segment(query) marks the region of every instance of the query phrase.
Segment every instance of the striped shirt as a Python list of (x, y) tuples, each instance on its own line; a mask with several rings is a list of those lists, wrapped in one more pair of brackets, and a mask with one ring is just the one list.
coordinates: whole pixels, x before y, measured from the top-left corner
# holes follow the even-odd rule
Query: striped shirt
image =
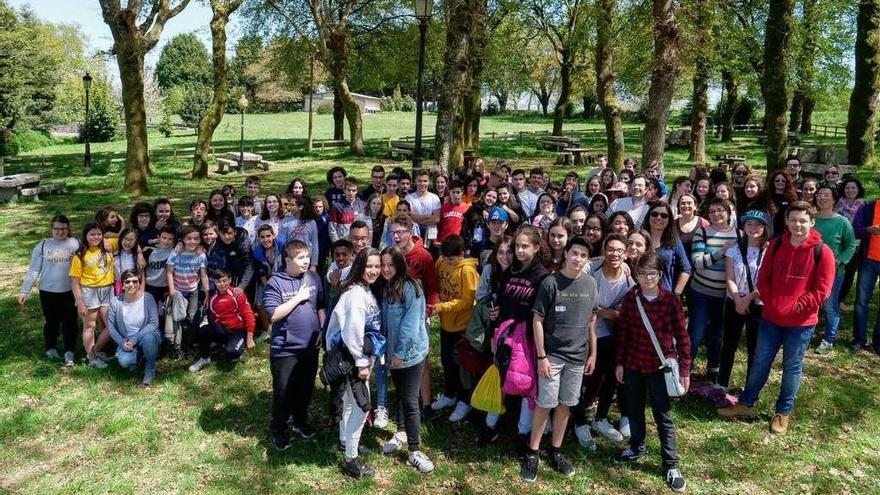
[(739, 229), (733, 228), (725, 232), (719, 231), (710, 225), (704, 228), (700, 227), (695, 230), (692, 248), (692, 263), (693, 267), (692, 280), (692, 289), (707, 296), (722, 298), (726, 296), (726, 283), (725, 260), (720, 251), (728, 241), (737, 241), (739, 236)]

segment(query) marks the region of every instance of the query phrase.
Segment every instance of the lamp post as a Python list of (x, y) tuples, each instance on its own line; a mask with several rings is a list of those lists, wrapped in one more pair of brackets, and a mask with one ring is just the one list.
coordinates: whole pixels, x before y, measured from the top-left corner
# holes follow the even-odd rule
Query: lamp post
[(244, 135), (244, 116), (245, 110), (248, 106), (249, 103), (244, 93), (238, 100), (237, 104), (240, 110), (241, 117), (240, 124), (240, 147), (239, 168), (240, 172), (244, 170), (244, 141), (243, 143)]
[(415, 16), (419, 22), (419, 51), (418, 74), (417, 82), (415, 143), (413, 157), (413, 171), (419, 171), (422, 167), (422, 134), (423, 94), (423, 82), (425, 59), (425, 53), (426, 37), (428, 25), (432, 12), (433, 4), (433, 0), (415, 0), (414, 4)]
[(85, 141), (84, 164), (84, 168), (87, 173), (90, 172), (91, 166), (90, 137), (90, 87), (93, 79), (88, 72), (82, 78), (85, 94), (85, 130), (84, 135)]

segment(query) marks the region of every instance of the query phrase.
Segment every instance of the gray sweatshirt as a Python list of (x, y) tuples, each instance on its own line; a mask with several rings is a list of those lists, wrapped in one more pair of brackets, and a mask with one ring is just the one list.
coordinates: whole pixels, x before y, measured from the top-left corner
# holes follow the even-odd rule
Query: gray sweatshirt
[(25, 295), (30, 292), (37, 278), (39, 277), (39, 289), (46, 292), (61, 293), (71, 291), (71, 283), (69, 273), (72, 257), (80, 245), (76, 238), (68, 238), (59, 242), (53, 239), (47, 239), (38, 243), (33, 249), (29, 268), (24, 280), (20, 294)]

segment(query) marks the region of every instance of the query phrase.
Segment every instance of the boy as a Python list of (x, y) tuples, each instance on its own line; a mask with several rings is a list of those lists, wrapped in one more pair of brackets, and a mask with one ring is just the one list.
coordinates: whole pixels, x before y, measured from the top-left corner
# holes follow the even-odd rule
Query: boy
[(247, 290), (253, 281), (254, 269), (252, 254), (253, 246), (246, 231), (229, 224), (225, 220), (221, 220), (217, 226), (219, 234), (218, 244), (223, 248), (226, 256), (226, 270), (230, 273), (231, 283), (242, 290)]
[(381, 197), (383, 205), (383, 213), (387, 219), (395, 214), (398, 202), (402, 199), (397, 195), (399, 178), (397, 174), (393, 173), (388, 175), (385, 181), (385, 191)]
[(231, 362), (235, 362), (241, 357), (245, 347), (249, 350), (254, 348), (255, 317), (252, 309), (243, 292), (235, 289), (231, 282), (230, 273), (223, 269), (216, 269), (215, 274), (215, 285), (216, 289), (209, 299), (208, 308), (209, 324), (201, 327), (196, 332), (198, 341), (199, 359), (188, 368), (190, 372), (198, 372), (207, 365), (211, 363), (210, 353), (212, 344), (216, 342), (223, 345), (225, 357)]
[(539, 287), (533, 307), (533, 335), (535, 343), (539, 384), (537, 406), (534, 412), (529, 449), (522, 461), (521, 472), (524, 481), (536, 481), (539, 461), (538, 449), (550, 410), (555, 408), (551, 445), (548, 454), (552, 466), (563, 475), (572, 476), (575, 471), (571, 461), (560, 452), (569, 415), (569, 408), (577, 405), (583, 376), (592, 374), (595, 365), (596, 353), (595, 317), (597, 294), (596, 279), (582, 271), (590, 259), (590, 247), (584, 237), (572, 237), (565, 247), (565, 260), (562, 269), (544, 278)]
[(164, 302), (168, 292), (168, 285), (166, 273), (166, 267), (168, 258), (174, 253), (174, 247), (176, 238), (174, 225), (165, 225), (159, 231), (157, 243), (154, 248), (150, 251), (147, 261), (147, 265), (145, 273), (145, 291), (152, 295), (160, 310), (164, 306)]
[(346, 239), (349, 235), (349, 230), (357, 217), (365, 212), (366, 208), (366, 203), (357, 197), (358, 189), (358, 183), (352, 179), (346, 179), (344, 186), (344, 194), (343, 198), (331, 207), (329, 222), (329, 234), (331, 241), (336, 241), (340, 239)]
[(235, 217), (235, 227), (245, 229), (252, 244), (256, 239), (256, 233), (260, 223), (260, 218), (256, 211), (256, 203), (252, 197), (244, 196), (238, 200), (238, 209), (239, 215)]
[(262, 212), (262, 201), (259, 196), (261, 184), (261, 178), (255, 175), (251, 175), (247, 177), (245, 182), (246, 194), (243, 198), (246, 197), (251, 199), (253, 203), (253, 216), (259, 217)]
[(353, 258), (353, 245), (348, 239), (342, 239), (333, 243), (331, 250), (331, 254), (334, 261), (331, 263), (326, 276), (327, 287), (325, 291), (327, 298), (326, 302), (332, 311), (331, 301), (338, 299), (338, 287), (341, 280), (341, 276), (342, 270), (350, 266)]
[[(185, 224), (180, 227), (183, 243), (182, 252), (173, 254), (167, 260), (166, 276), (170, 299), (176, 304), (181, 304), (175, 297), (178, 292), (182, 295), (181, 301), (186, 307), (184, 320), (189, 328), (187, 335), (187, 341), (191, 340), (192, 334), (201, 317), (197, 318), (200, 306), (199, 285), (204, 296), (200, 301), (207, 301), (209, 285), (207, 273), (207, 259), (204, 253), (199, 253), (198, 249), (201, 245), (201, 238), (199, 230), (189, 224)], [(166, 315), (165, 337), (171, 348), (171, 360), (180, 360), (183, 343), (182, 327), (179, 321), (173, 321), (173, 311)]]
[(464, 190), (464, 184), (458, 180), (453, 180), (449, 192), (449, 200), (441, 206), (439, 228), (437, 239), (435, 246), (439, 246), (443, 240), (452, 235), (461, 235), (461, 232), (465, 214), (470, 208), (469, 204), (462, 203), (462, 197)]
[(459, 367), (453, 354), (471, 318), (474, 307), (476, 290), (479, 280), (476, 258), (464, 258), (464, 240), (458, 235), (449, 235), (440, 245), (441, 257), (437, 262), (436, 267), (439, 286), (439, 302), (430, 309), (439, 313), (441, 332), (441, 361), (444, 373), (444, 391), (440, 398), (431, 405), (432, 409), (436, 411), (456, 404), (455, 409), (448, 419), (453, 422), (458, 422), (465, 418), (471, 409), (469, 403), (470, 395), (461, 382), (459, 374)]
[(308, 245), (297, 239), (286, 243), (283, 254), (285, 269), (272, 277), (266, 287), (263, 302), (272, 322), (272, 332), (270, 348), (270, 364), (273, 381), (273, 394), (271, 428), (273, 445), (281, 451), (291, 446), (286, 424), (293, 415), (291, 430), (303, 438), (311, 438), (315, 433), (308, 420), (308, 408), (313, 395), (318, 364), (320, 333), (325, 317), (321, 280), (317, 273), (309, 270), (310, 258)]

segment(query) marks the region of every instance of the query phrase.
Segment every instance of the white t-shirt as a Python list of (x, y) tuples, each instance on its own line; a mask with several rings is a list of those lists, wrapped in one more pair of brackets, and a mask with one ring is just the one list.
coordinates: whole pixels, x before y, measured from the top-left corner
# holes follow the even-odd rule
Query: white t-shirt
[[(631, 276), (623, 269), (616, 280), (612, 281), (606, 278), (600, 264), (599, 267), (593, 270), (592, 274), (597, 283), (597, 305), (599, 308), (614, 309), (618, 309), (622, 303), (625, 295), (635, 283)], [(597, 318), (596, 329), (596, 334), (597, 338), (609, 336), (613, 334), (614, 322), (603, 318)]]
[[(418, 192), (411, 193), (406, 196), (406, 200), (410, 205), (412, 213), (418, 215), (430, 215), (441, 209), (441, 202), (439, 196), (429, 191), (422, 196), (418, 196)], [(424, 232), (425, 241), (430, 241), (437, 238), (438, 228), (437, 222), (432, 223), (419, 223), (420, 227)]]
[(127, 338), (136, 334), (144, 324), (145, 316), (144, 296), (133, 302), (129, 302), (124, 298), (122, 302), (122, 316), (126, 331), (125, 337)]
[[(738, 246), (736, 248), (728, 249), (725, 255), (733, 261), (733, 270), (739, 295), (744, 296), (750, 292), (748, 281), (746, 277), (745, 264), (743, 263), (741, 251)], [(765, 253), (758, 247), (749, 246), (747, 249), (747, 264), (751, 275), (753, 287), (757, 285), (758, 272)], [(759, 298), (754, 301), (757, 304), (764, 304)], [(731, 298), (729, 292), (726, 297)]]

